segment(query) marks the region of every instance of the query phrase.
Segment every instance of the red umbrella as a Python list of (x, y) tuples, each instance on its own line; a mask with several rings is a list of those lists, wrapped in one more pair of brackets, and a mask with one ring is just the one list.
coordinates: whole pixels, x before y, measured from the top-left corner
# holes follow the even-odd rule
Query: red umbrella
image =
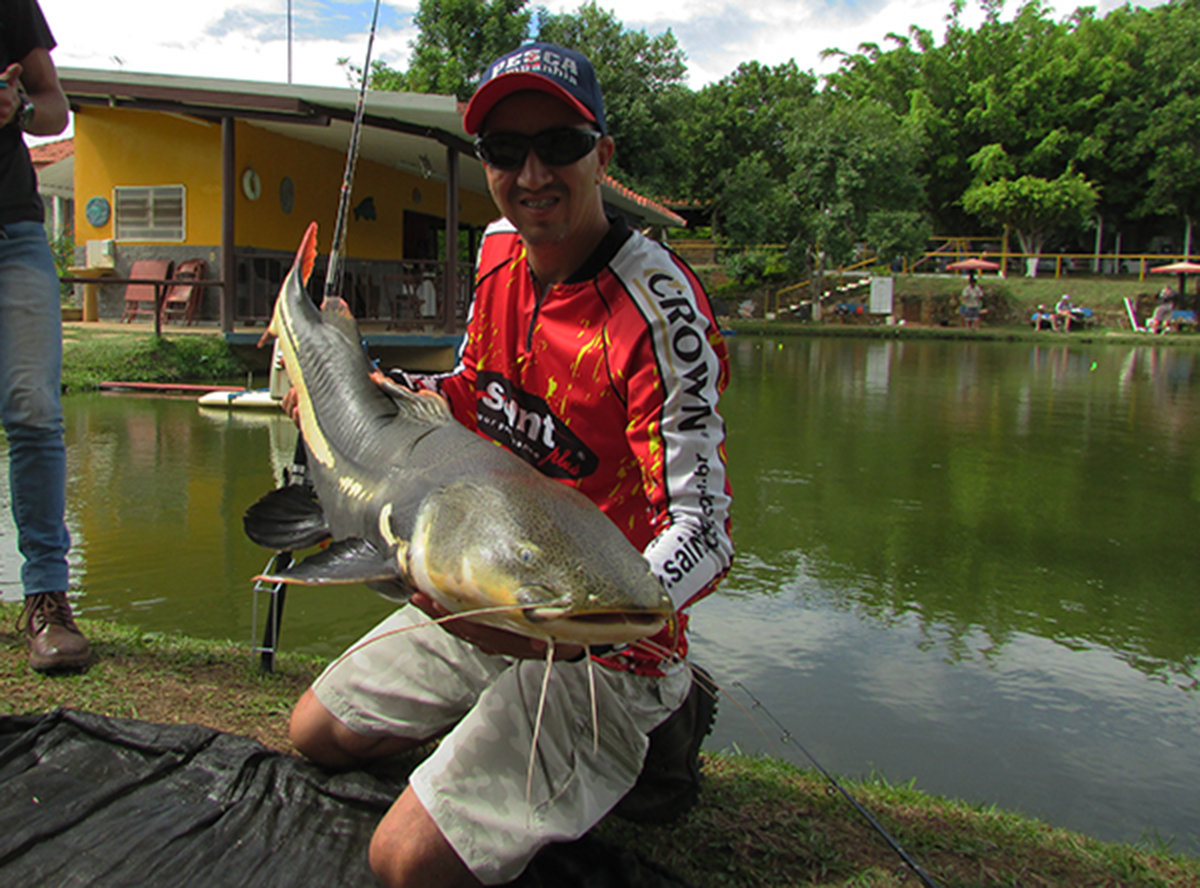
[(1189, 273), (1200, 273), (1200, 264), (1189, 260), (1185, 260), (1149, 269), (1153, 273), (1175, 273), (1179, 275), (1179, 294), (1181, 298), (1186, 294), (1186, 275)]
[(985, 270), (999, 270), (1000, 264), (979, 258), (971, 258), (959, 261), (947, 265), (946, 269), (951, 271), (958, 270), (974, 271)]

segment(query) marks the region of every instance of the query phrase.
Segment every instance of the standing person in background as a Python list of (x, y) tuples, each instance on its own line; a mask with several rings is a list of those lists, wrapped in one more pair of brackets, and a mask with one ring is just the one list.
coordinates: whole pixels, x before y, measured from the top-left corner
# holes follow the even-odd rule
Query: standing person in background
[[(480, 249), (467, 337), (452, 374), (399, 379), (447, 399), (456, 419), (589, 497), (643, 554), (672, 599), (679, 617), (644, 649), (593, 651), (601, 743), (595, 750), (586, 711), (589, 679), (583, 648), (555, 651), (566, 659), (551, 672), (546, 712), (556, 714), (537, 737), (535, 782), (527, 800), (526, 777), (546, 645), (468, 621), (420, 626), (444, 611), (422, 593), (373, 630), (357, 655), (339, 660), (306, 692), (293, 711), (290, 736), (298, 749), (319, 763), (339, 768), (404, 751), (440, 735), (438, 750), (417, 769), (374, 833), (370, 865), (383, 885), (471, 886), (511, 881), (546, 843), (579, 838), (611, 810), (628, 819), (659, 823), (679, 816), (696, 802), (699, 785), (697, 754), (713, 719), (713, 688), (700, 685), (684, 662), (686, 609), (711, 591), (730, 566), (729, 491), (718, 402), (728, 375), (728, 358), (707, 297), (691, 270), (662, 246), (605, 213), (602, 186), (614, 150), (594, 69), (581, 53), (533, 42), (493, 62), (465, 111), (464, 128), (474, 135), (493, 199), (505, 217), (489, 226)], [(386, 635), (402, 625), (415, 630)]]
[(56, 44), (36, 0), (0, 0), (0, 123), (0, 411), (9, 446), (11, 505), (24, 561), (21, 572), (26, 604), (18, 624), (30, 647), (30, 665), (37, 671), (80, 668), (90, 660), (90, 643), (75, 624), (67, 597), (69, 536), (65, 523), (66, 458), (61, 401), (62, 335), (58, 277), (44, 227), (44, 214), (24, 134), (53, 135), (64, 131), (68, 121), (68, 104), (49, 53)]
[(968, 329), (978, 330), (980, 326), (980, 318), (984, 293), (983, 288), (977, 283), (974, 271), (969, 274), (969, 280), (960, 297), (960, 308)]

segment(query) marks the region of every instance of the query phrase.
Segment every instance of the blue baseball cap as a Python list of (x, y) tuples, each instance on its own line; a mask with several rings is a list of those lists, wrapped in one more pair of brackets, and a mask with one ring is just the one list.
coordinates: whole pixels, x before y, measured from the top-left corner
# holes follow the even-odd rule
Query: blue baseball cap
[(466, 132), (473, 135), (478, 133), (487, 115), (498, 102), (516, 92), (530, 90), (544, 92), (562, 100), (593, 122), (602, 134), (607, 134), (602, 94), (593, 67), (586, 57), (578, 52), (549, 43), (531, 42), (495, 60), (486, 70), (464, 113), (463, 122)]

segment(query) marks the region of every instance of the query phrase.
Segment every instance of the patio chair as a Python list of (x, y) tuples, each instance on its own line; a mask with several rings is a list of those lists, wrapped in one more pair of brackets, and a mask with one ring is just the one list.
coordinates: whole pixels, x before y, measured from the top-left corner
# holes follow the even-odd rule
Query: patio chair
[(204, 290), (203, 281), (206, 275), (206, 262), (202, 259), (191, 259), (180, 263), (177, 267), (162, 303), (161, 314), (161, 323), (166, 324), (173, 320), (182, 322), (189, 327), (193, 324)]
[[(124, 301), (124, 311), (120, 320), (125, 323), (131, 322), (143, 315), (154, 318), (166, 284), (132, 283), (126, 286)], [(128, 276), (132, 279), (166, 280), (170, 278), (174, 267), (173, 260), (135, 260), (132, 265)]]

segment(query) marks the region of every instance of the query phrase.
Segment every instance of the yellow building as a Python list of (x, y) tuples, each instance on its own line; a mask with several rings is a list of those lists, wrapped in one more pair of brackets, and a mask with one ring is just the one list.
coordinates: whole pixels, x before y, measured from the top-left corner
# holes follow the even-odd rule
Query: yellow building
[[(205, 260), (210, 281), (198, 314), (226, 330), (264, 321), (307, 225), (318, 221), (322, 256), (330, 251), (358, 94), (356, 90), (63, 68), (58, 73), (72, 107), (75, 123), (74, 220), (78, 264), (111, 262), (117, 278), (127, 277), (137, 259)], [(471, 264), (482, 228), (497, 215), (454, 96), (368, 92), (347, 226), (343, 294), (358, 317), (394, 330), (460, 331), (472, 279)], [(625, 215), (633, 225), (680, 223), (674, 214), (611, 180), (604, 185), (610, 211)], [(112, 318), (121, 314), (124, 287), (106, 286), (99, 315)], [(318, 267), (314, 292), (323, 285), (324, 267)], [(445, 300), (446, 291), (459, 293), (457, 300)]]

